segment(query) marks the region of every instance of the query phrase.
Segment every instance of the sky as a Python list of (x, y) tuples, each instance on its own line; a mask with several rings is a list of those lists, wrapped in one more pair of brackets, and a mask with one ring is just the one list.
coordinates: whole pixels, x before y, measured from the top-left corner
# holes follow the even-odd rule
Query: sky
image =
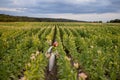
[(6, 14), (18, 16), (28, 16), (32, 17), (53, 18), (62, 18), (78, 20), (87, 21), (108, 21), (112, 19), (120, 19), (120, 0), (0, 0), (0, 14)]

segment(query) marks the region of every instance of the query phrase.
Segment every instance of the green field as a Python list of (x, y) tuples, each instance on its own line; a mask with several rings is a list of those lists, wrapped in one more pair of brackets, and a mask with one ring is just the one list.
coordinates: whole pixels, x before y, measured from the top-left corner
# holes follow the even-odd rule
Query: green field
[[(25, 80), (49, 80), (45, 78), (47, 77), (46, 73), (46, 68), (48, 64), (48, 60), (45, 55), (46, 52), (49, 47), (48, 42), (53, 39), (54, 33), (56, 28), (56, 37), (55, 37), (59, 44), (57, 48), (59, 55), (56, 60), (57, 60), (56, 65), (57, 70), (56, 72), (57, 80), (81, 80), (83, 79), (78, 79), (78, 69), (73, 66), (70, 61), (77, 62), (79, 65), (79, 69), (80, 69), (84, 72), (85, 72), (89, 80), (120, 80), (120, 24), (114, 23), (116, 24), (100, 23), (64, 23), (50, 22), (52, 23), (44, 22), (40, 22), (42, 23), (37, 22), (31, 23), (33, 22), (1, 22), (0, 25), (0, 80), (18, 80), (22, 77)], [(70, 60), (66, 59), (69, 53), (70, 57), (73, 60)], [(32, 58), (33, 54), (35, 58)]]

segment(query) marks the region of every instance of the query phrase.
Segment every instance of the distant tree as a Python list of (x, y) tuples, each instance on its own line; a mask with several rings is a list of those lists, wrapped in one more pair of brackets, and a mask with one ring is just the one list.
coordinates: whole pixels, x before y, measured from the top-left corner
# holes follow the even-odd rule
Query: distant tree
[(99, 21), (99, 23), (102, 23), (102, 21)]
[(110, 23), (120, 23), (120, 19), (116, 19), (108, 21)]
[(102, 21), (93, 21), (93, 23), (102, 23)]

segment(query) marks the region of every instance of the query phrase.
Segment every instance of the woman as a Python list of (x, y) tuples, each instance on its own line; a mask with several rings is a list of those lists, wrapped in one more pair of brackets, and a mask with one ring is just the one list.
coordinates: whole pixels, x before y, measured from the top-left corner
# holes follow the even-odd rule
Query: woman
[(55, 61), (56, 55), (58, 55), (58, 53), (56, 49), (57, 45), (58, 47), (58, 42), (56, 40), (52, 45), (51, 47), (50, 45), (50, 47), (45, 55), (46, 55), (47, 58), (49, 58), (49, 71), (52, 71)]

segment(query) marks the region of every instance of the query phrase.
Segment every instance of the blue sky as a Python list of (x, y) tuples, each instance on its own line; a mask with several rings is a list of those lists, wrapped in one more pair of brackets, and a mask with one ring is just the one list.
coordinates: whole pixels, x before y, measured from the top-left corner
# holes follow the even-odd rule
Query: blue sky
[(1, 0), (0, 3), (0, 14), (6, 14), (15, 15), (26, 16), (37, 17), (41, 17), (58, 18), (63, 18), (79, 20), (92, 21), (98, 20), (107, 21), (107, 20), (119, 18), (120, 20), (120, 0)]

